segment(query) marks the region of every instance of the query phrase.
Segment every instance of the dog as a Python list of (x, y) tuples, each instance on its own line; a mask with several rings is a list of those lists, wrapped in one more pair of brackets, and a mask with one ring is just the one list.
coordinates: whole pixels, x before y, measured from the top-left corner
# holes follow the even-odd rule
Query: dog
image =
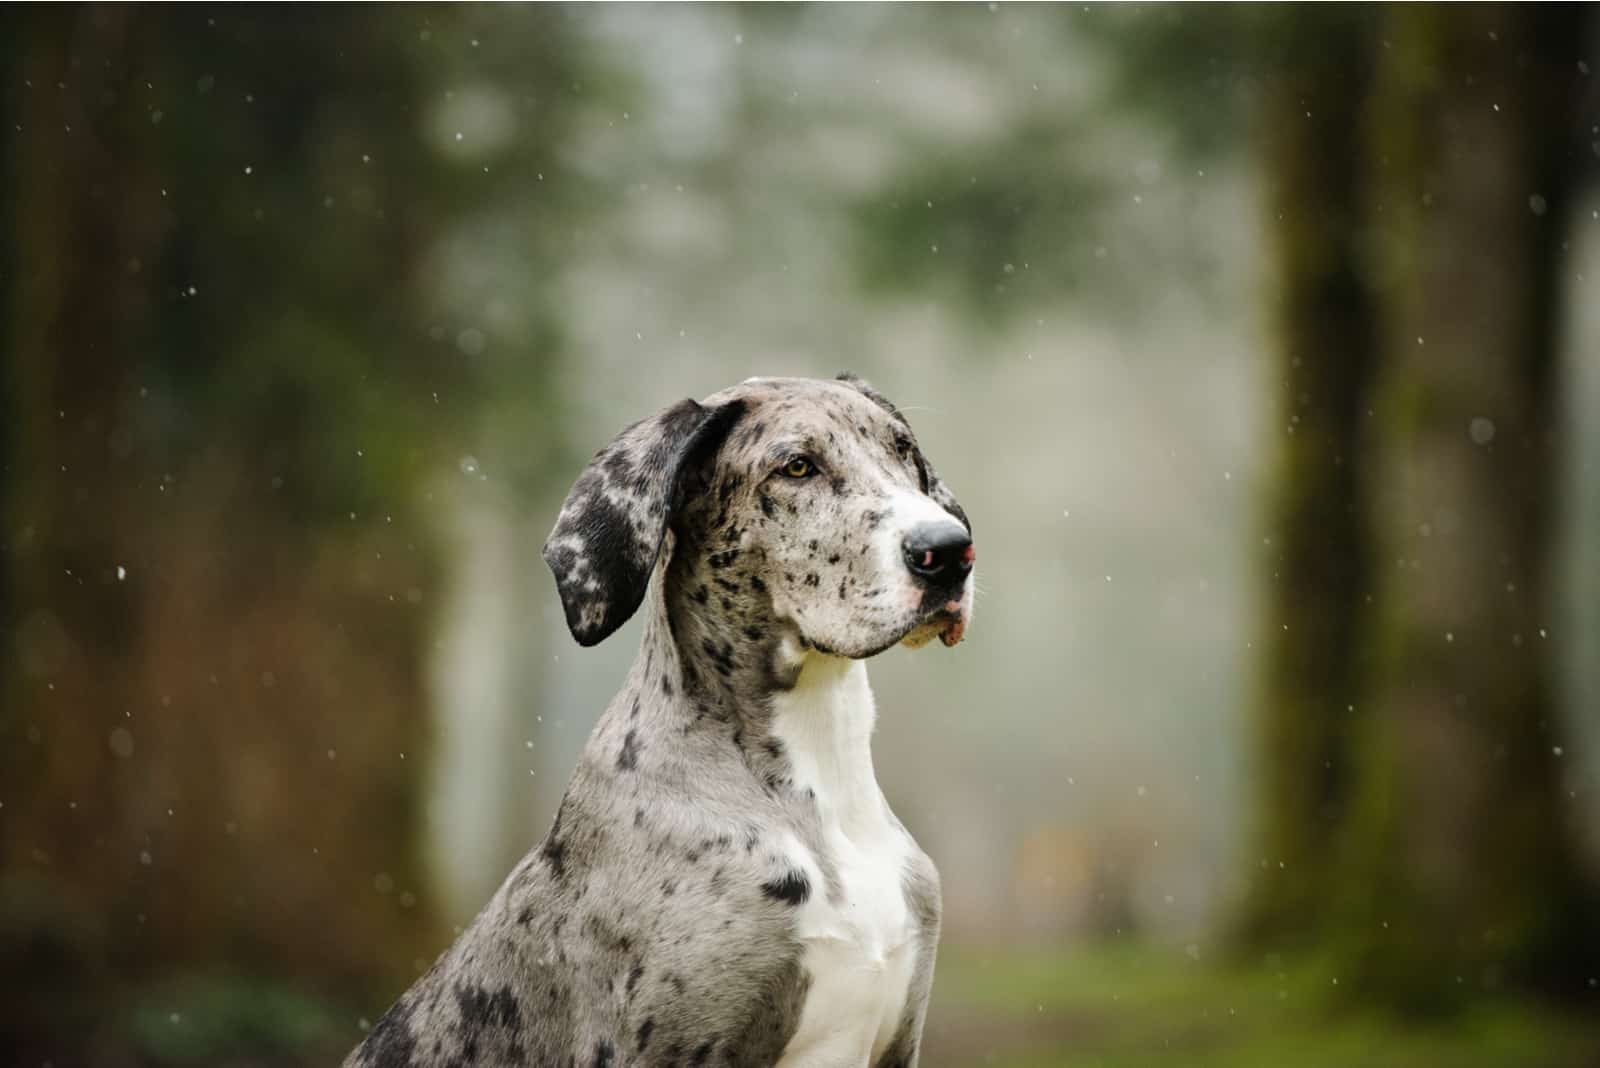
[(897, 644), (959, 643), (972, 616), (974, 550), (967, 516), (922, 452), (903, 413), (866, 382), (844, 374), (835, 380), (752, 379), (698, 402), (686, 400), (627, 428), (595, 456), (567, 496), (545, 550), (573, 637), (585, 647), (605, 639), (644, 605), (642, 646), (623, 687), (598, 721), (546, 838), (514, 870), (473, 924), (382, 1018), (345, 1062), (347, 1068), (441, 1068), (462, 1065), (619, 1068), (624, 1065), (810, 1068), (915, 1068), (933, 975), (941, 912), (938, 871), (891, 812), (875, 780), (869, 745), (876, 712), (863, 661)]

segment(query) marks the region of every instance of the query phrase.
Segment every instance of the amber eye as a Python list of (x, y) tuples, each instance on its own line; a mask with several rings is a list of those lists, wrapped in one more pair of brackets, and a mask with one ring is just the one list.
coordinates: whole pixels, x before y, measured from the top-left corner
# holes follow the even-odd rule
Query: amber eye
[(782, 469), (785, 476), (795, 479), (804, 479), (810, 477), (815, 471), (814, 466), (809, 459), (802, 457), (795, 457), (787, 462)]

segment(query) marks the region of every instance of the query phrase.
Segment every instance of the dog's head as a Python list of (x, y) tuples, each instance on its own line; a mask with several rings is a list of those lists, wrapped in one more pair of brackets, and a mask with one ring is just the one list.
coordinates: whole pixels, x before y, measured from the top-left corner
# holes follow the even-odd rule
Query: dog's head
[(847, 374), (837, 380), (753, 379), (699, 402), (685, 401), (628, 428), (596, 455), (568, 497), (543, 553), (555, 575), (572, 633), (582, 645), (596, 644), (638, 609), (671, 532), (668, 596), (715, 633), (765, 639), (776, 626), (804, 646), (859, 659), (901, 642), (917, 646), (939, 635), (948, 646), (960, 642), (972, 613), (974, 552), (968, 518), (922, 452), (904, 415), (870, 385)]

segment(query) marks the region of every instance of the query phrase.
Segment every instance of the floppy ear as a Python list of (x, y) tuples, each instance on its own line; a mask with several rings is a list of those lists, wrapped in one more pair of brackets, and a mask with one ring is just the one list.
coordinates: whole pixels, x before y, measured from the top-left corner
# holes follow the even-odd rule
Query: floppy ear
[(566, 498), (554, 528), (543, 549), (543, 556), (554, 574), (570, 630), (580, 645), (591, 646), (604, 639), (630, 618), (642, 602), (668, 526), (678, 502), (680, 478), (688, 460), (702, 450), (716, 447), (743, 409), (737, 400), (711, 409), (687, 399), (650, 418), (627, 427), (592, 459)]
[[(918, 447), (915, 451), (916, 461), (923, 481), (922, 489), (929, 497), (962, 522), (971, 535), (971, 524), (964, 510), (949, 489), (938, 476), (931, 463)], [(848, 384), (887, 412), (910, 433), (911, 429), (909, 422), (891, 401), (868, 382), (849, 372), (844, 372), (837, 375), (837, 380)]]

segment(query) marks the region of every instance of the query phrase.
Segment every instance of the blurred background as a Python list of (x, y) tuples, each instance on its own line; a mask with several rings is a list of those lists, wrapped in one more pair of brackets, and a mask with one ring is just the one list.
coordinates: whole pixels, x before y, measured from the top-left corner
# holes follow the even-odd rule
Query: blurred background
[(569, 638), (538, 550), (581, 463), (627, 422), (753, 375), (864, 374), (902, 406), (975, 522), (985, 590), (967, 643), (877, 659), (879, 777), (893, 806), (943, 870), (946, 919), (924, 1065), (1592, 1065), (1600, 1063), (1600, 130), (1600, 19), (1591, 7), (1019, 7), (6, 7), (0, 26), (0, 1064), (291, 1066), (335, 1061), (450, 940), (545, 829), (584, 739), (635, 652), (637, 624), (589, 652)]

